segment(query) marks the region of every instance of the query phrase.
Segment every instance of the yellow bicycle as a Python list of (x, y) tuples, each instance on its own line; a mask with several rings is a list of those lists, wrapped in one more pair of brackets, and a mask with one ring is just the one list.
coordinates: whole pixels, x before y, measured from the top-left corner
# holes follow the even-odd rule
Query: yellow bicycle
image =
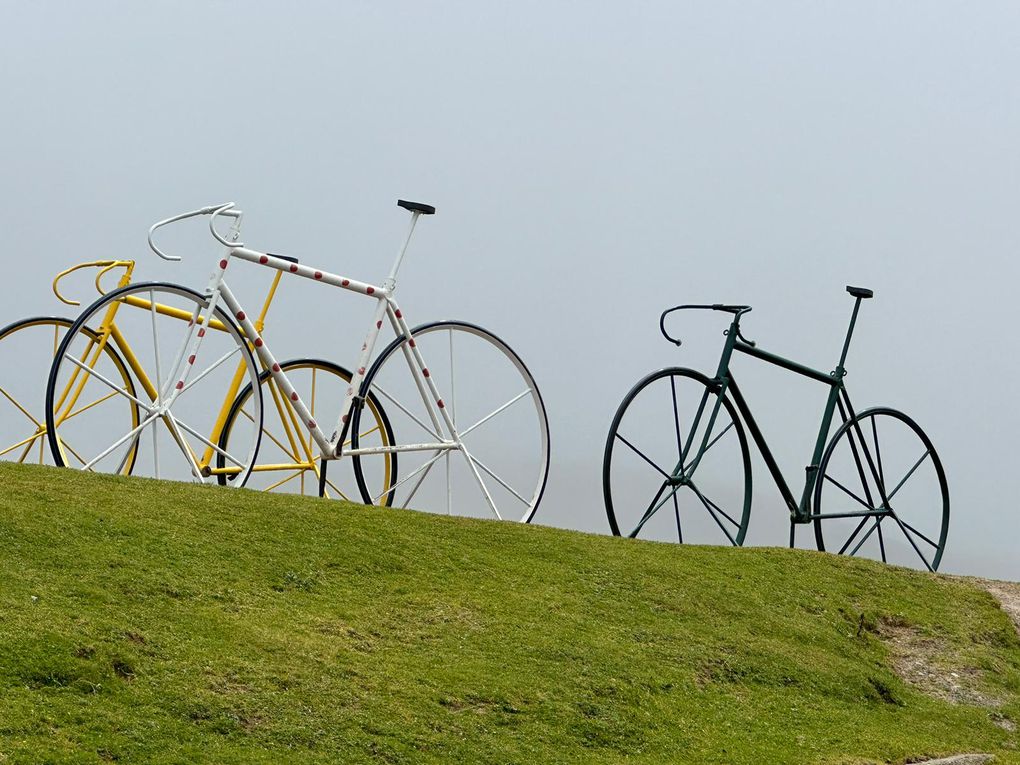
[[(155, 401), (163, 381), (158, 357), (147, 358), (135, 348), (150, 349), (159, 322), (193, 321), (193, 312), (143, 289), (110, 304), (97, 328), (82, 326), (74, 364), (78, 368), (63, 385), (54, 405), (57, 449), (48, 448), (44, 404), (45, 382), (59, 343), (74, 320), (48, 315), (17, 321), (0, 331), (0, 459), (83, 467), (86, 463), (74, 444), (87, 439), (98, 424), (111, 418), (137, 426), (144, 403)], [(201, 405), (194, 421), (207, 423), (203, 430), (204, 454), (197, 455), (200, 469), (227, 485), (233, 474), (216, 461), (218, 454), (240, 430), (250, 430), (261, 443), (258, 459), (246, 484), (248, 488), (318, 494), (320, 465), (291, 401), (283, 395), (268, 370), (254, 367), (248, 342), (242, 331), (226, 344), (248, 351), (235, 367), (221, 362), (203, 378)], [(338, 409), (352, 377), (347, 369), (322, 359), (296, 359), (279, 364), (316, 409), (327, 415)], [(135, 262), (128, 260), (98, 260), (78, 264), (56, 275), (52, 291), (65, 305), (80, 305), (60, 293), (59, 282), (72, 273), (89, 268), (99, 269), (94, 282), (101, 299), (110, 291), (101, 282), (108, 273), (121, 271), (115, 290), (131, 285)], [(159, 436), (148, 442), (136, 441), (122, 454), (116, 473), (160, 477), (158, 467)], [(380, 402), (372, 396), (365, 404), (366, 425), (360, 437), (386, 447), (392, 443), (392, 430)], [(329, 476), (325, 493), (339, 498), (360, 497), (353, 477)], [(260, 337), (282, 273), (275, 273), (258, 316), (253, 322)], [(237, 334), (236, 325), (220, 314), (207, 324), (218, 335)], [(168, 426), (161, 437), (179, 443), (181, 435)], [(382, 480), (388, 483), (393, 465), (387, 464)], [(256, 378), (263, 395), (252, 396)], [(256, 410), (253, 400), (273, 402)]]

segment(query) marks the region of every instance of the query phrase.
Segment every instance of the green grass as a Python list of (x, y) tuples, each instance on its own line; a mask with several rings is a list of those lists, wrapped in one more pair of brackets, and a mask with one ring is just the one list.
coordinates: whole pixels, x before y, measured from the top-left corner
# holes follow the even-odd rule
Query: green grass
[[(995, 751), (999, 762), (1019, 763), (1016, 735), (995, 724), (996, 714), (1020, 721), (1020, 645), (1014, 628), (989, 595), (966, 583), (829, 555), (772, 549), (695, 548), (636, 542), (545, 528), (443, 518), (311, 500), (1, 464), (0, 510), (0, 762), (313, 763), (359, 762), (828, 763), (896, 762), (962, 751)], [(997, 710), (938, 701), (897, 679), (876, 625), (905, 624), (940, 645), (947, 660), (976, 671), (983, 691), (1003, 701)]]

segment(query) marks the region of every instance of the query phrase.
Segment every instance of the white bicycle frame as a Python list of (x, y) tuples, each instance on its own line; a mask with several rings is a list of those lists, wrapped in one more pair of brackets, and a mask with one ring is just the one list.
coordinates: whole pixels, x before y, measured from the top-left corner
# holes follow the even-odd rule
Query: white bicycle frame
[[(209, 226), (214, 237), (228, 248), (212, 275), (205, 294), (210, 303), (202, 316), (195, 316), (167, 379), (166, 397), (161, 395), (160, 412), (168, 410), (188, 384), (207, 326), (221, 299), (242, 330), (260, 360), (299, 415), (319, 449), (321, 459), (332, 460), (342, 457), (400, 452), (435, 451), (433, 456), (389, 490), (428, 470), (446, 451), (457, 450), (462, 452), (490, 507), (497, 517), (501, 517), (478, 469), (480, 464), (467, 451), (461, 437), (498, 412), (494, 412), (460, 433), (447, 409), (393, 294), (396, 286), (396, 278), (421, 211), (412, 210), (409, 228), (388, 277), (378, 286), (292, 262), (248, 248), (236, 242), (243, 213), (229, 204), (204, 208), (160, 221), (149, 229), (149, 244), (158, 256), (168, 260), (181, 260), (162, 251), (152, 241), (153, 232), (164, 225), (199, 215), (211, 215)], [(331, 435), (327, 438), (225, 281), (225, 272), (233, 258), (274, 269), (374, 298), (377, 302), (372, 322), (355, 364), (353, 376), (344, 398), (339, 419)], [(410, 338), (401, 348), (431, 422), (431, 427), (391, 398), (394, 404), (438, 440), (432, 442), (361, 448), (343, 449), (353, 409), (360, 401), (360, 391), (385, 318), (398, 336)], [(234, 218), (228, 241), (215, 229), (215, 221), (220, 214)], [(218, 446), (205, 442), (226, 459), (243, 468), (242, 463)], [(187, 455), (193, 472), (200, 481), (206, 480), (189, 450)], [(198, 375), (193, 383), (228, 359), (231, 351)]]

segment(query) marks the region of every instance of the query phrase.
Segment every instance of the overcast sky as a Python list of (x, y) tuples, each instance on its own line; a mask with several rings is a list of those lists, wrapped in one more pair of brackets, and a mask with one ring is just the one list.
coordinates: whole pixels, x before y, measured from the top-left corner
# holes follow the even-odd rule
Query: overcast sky
[[(490, 327), (520, 351), (541, 386), (550, 416), (553, 456), (549, 487), (535, 522), (607, 533), (601, 490), (602, 448), (611, 417), (624, 394), (646, 371), (673, 364), (710, 367), (721, 346), (720, 323), (692, 319), (679, 350), (661, 340), (655, 323), (662, 308), (682, 302), (743, 302), (755, 306), (744, 331), (768, 349), (827, 370), (835, 364), (851, 306), (844, 284), (871, 286), (877, 297), (864, 305), (850, 356), (848, 384), (857, 407), (886, 403), (909, 412), (933, 438), (948, 474), (954, 512), (943, 570), (1018, 579), (1020, 456), (1016, 310), (1020, 183), (1020, 6), (1012, 2), (393, 3), (27, 3), (0, 0), (0, 169), (0, 251), (9, 270), (0, 284), (2, 323), (31, 314), (65, 312), (48, 291), (53, 273), (82, 258), (135, 257), (139, 276), (204, 285), (213, 249), (172, 266), (146, 250), (145, 229), (158, 218), (213, 202), (235, 200), (246, 212), (244, 240), (257, 249), (293, 253), (340, 272), (378, 281), (385, 275), (405, 224), (396, 197), (435, 203), (439, 214), (422, 222), (401, 276), (398, 298), (411, 319), (466, 318)], [(822, 406), (818, 390), (742, 359), (741, 382), (797, 494)], [(361, 312), (303, 285), (294, 287), (273, 331), (318, 325), (287, 353), (333, 355), (344, 363), (362, 334)], [(785, 539), (787, 516), (760, 460), (755, 461), (757, 491), (748, 544)]]

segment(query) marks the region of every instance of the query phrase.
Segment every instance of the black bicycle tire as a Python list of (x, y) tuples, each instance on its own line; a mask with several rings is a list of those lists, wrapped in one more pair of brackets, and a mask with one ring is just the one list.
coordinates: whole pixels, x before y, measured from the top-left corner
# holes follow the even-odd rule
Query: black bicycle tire
[[(629, 406), (645, 388), (661, 378), (674, 375), (689, 378), (703, 385), (711, 391), (715, 386), (712, 380), (702, 373), (694, 369), (679, 367), (669, 367), (651, 372), (636, 383), (624, 397), (615, 414), (610, 426), (604, 451), (602, 477), (604, 503), (611, 532), (616, 536), (622, 536), (613, 501), (611, 482), (612, 456), (618, 429)], [(738, 435), (744, 465), (745, 487), (745, 504), (736, 538), (737, 546), (742, 545), (749, 525), (753, 483), (750, 454), (745, 432), (737, 411), (729, 397), (724, 396), (722, 402), (733, 422)]]

